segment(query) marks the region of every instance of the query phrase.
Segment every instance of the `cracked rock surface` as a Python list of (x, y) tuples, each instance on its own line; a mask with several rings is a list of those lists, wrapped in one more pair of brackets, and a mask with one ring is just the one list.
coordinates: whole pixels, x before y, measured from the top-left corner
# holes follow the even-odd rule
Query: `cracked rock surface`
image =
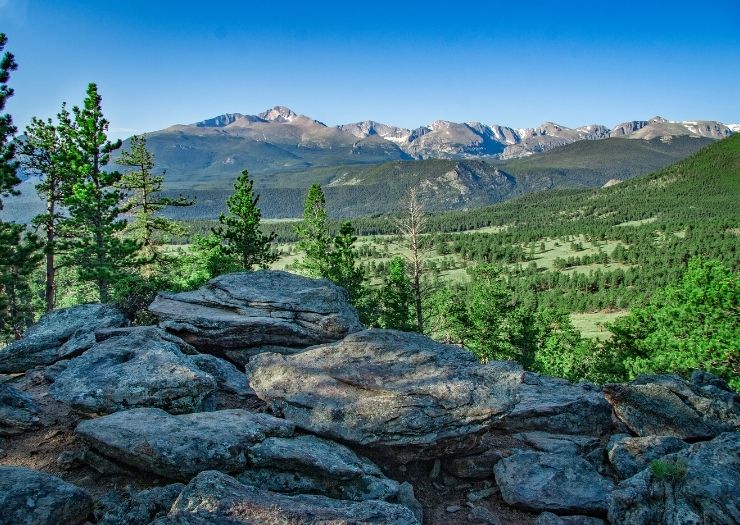
[(223, 275), (215, 278), (196, 291), (177, 293), (159, 293), (149, 308), (150, 312), (160, 319), (160, 326), (177, 335), (201, 351), (208, 352), (242, 351), (249, 354), (249, 349), (270, 346), (298, 348), (339, 340), (348, 334), (363, 329), (356, 310), (350, 305), (345, 291), (325, 279), (312, 279), (281, 271), (257, 271)]

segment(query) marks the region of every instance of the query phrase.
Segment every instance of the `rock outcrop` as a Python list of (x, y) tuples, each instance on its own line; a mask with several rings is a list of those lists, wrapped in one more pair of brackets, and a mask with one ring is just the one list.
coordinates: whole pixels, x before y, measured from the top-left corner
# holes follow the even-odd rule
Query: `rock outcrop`
[(81, 356), (71, 360), (50, 387), (50, 393), (56, 399), (69, 404), (79, 411), (90, 413), (110, 413), (134, 407), (157, 407), (176, 413), (186, 413), (205, 409), (205, 399), (218, 389), (219, 381), (211, 374), (201, 369), (191, 357), (182, 353), (180, 345), (169, 334), (148, 327), (128, 329), (106, 338), (92, 347)]
[(607, 451), (610, 463), (621, 479), (629, 478), (649, 466), (650, 462), (666, 455), (680, 451), (689, 446), (686, 442), (672, 436), (657, 436), (635, 437), (624, 435), (614, 435), (607, 445)]
[(740, 428), (740, 398), (728, 388), (718, 388), (717, 383), (711, 384), (686, 381), (675, 375), (642, 376), (628, 384), (609, 384), (604, 387), (605, 396), (612, 406), (617, 417), (633, 432), (639, 436), (657, 435), (662, 436), (674, 436), (685, 440), (710, 439), (722, 433)]
[(97, 453), (129, 466), (175, 480), (187, 481), (203, 470), (219, 470), (232, 473), (244, 470), (248, 463), (247, 457), (251, 447), (269, 437), (290, 437), (295, 429), (292, 424), (265, 414), (258, 414), (238, 409), (180, 415), (176, 416), (159, 409), (149, 408), (140, 408), (120, 412), (90, 420), (82, 421), (76, 429)]
[(270, 491), (293, 494), (319, 494), (334, 498), (360, 501), (373, 499), (378, 500), (397, 500), (399, 493), (399, 484), (385, 477), (378, 467), (368, 459), (359, 456), (343, 445), (313, 436), (296, 436), (289, 438), (268, 438), (250, 448), (249, 455), (250, 468), (236, 476), (238, 480)]
[(725, 525), (740, 523), (740, 492), (737, 487), (740, 476), (740, 432), (723, 433), (712, 441), (697, 443), (682, 451), (664, 456), (654, 468), (647, 468), (619, 484), (609, 497), (609, 522), (615, 525), (634, 525), (648, 523), (656, 525), (695, 524), (707, 523)]
[(345, 291), (327, 280), (316, 280), (280, 271), (258, 271), (223, 275), (215, 278), (196, 291), (179, 293), (160, 293), (148, 309), (161, 320), (160, 326), (177, 335), (201, 351), (221, 354), (238, 351), (251, 355), (267, 345), (294, 348), (305, 348), (312, 345), (336, 341), (351, 333), (362, 329), (357, 312), (349, 303)]
[(402, 505), (373, 500), (357, 502), (344, 501), (316, 495), (300, 495), (294, 496), (279, 494), (241, 483), (228, 475), (215, 471), (205, 471), (196, 476), (186, 487), (177, 499), (167, 517), (156, 520), (152, 525), (204, 525), (208, 523), (240, 524), (279, 523), (306, 525), (318, 523), (335, 523), (345, 525), (364, 525), (374, 523), (388, 525), (416, 525), (420, 523), (409, 508)]
[(23, 338), (10, 344), (0, 351), (0, 373), (21, 373), (37, 366), (48, 366), (60, 360), (79, 355), (95, 343), (94, 332), (100, 329), (125, 326), (128, 322), (122, 312), (110, 305), (92, 304), (86, 304), (68, 308), (55, 310), (42, 316), (38, 323), (29, 328)]
[(534, 430), (553, 433), (572, 434), (599, 435), (605, 432), (612, 426), (611, 409), (600, 389), (589, 383), (574, 384), (562, 379), (546, 377), (528, 371), (523, 378), (522, 384), (518, 389), (518, 400), (514, 408), (502, 418), (493, 427), (511, 432)]
[(32, 398), (26, 394), (7, 384), (0, 383), (0, 436), (5, 436), (19, 434), (27, 430), (40, 427), (39, 408)]
[(508, 504), (533, 511), (550, 511), (560, 513), (605, 515), (607, 511), (607, 497), (614, 485), (612, 481), (600, 475), (589, 462), (578, 456), (532, 452), (520, 452), (500, 461), (494, 467), (496, 480), (503, 498)]
[(54, 476), (23, 467), (14, 467), (0, 466), (0, 523), (16, 525), (77, 525), (85, 522), (93, 509), (93, 502), (89, 494), (78, 487)]
[(512, 363), (498, 362), (483, 366), (464, 348), (437, 343), (418, 334), (372, 329), (349, 335), (340, 342), (318, 346), (296, 355), (286, 356), (272, 353), (256, 355), (247, 367), (250, 383), (259, 397), (268, 402), (274, 410), (306, 431), (356, 444), (374, 446), (430, 446), (478, 432), (489, 427), (495, 419), (509, 412), (516, 403), (516, 391), (523, 373), (520, 367)]

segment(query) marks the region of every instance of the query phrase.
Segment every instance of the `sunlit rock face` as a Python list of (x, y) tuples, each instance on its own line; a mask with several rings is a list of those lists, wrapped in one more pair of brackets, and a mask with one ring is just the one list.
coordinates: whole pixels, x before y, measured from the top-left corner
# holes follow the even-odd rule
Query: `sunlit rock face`
[(200, 351), (221, 353), (228, 351), (249, 355), (260, 352), (264, 345), (300, 349), (313, 345), (340, 340), (347, 335), (362, 329), (357, 312), (349, 303), (346, 292), (327, 280), (312, 279), (281, 271), (258, 271), (229, 274), (217, 277), (196, 291), (179, 293), (160, 293), (149, 307), (150, 312), (159, 318), (161, 327), (185, 340)]

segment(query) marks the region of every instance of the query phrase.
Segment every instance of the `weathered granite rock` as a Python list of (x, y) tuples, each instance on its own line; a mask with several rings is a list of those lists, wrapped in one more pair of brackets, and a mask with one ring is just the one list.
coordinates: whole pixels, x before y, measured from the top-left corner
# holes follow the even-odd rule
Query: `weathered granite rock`
[(291, 496), (268, 491), (240, 483), (235, 479), (218, 471), (207, 471), (199, 474), (187, 485), (178, 498), (167, 517), (155, 521), (151, 525), (201, 525), (217, 523), (223, 525), (282, 523), (294, 525), (332, 524), (353, 525), (381, 524), (388, 525), (416, 525), (420, 523), (409, 508), (401, 505), (372, 500), (359, 502), (332, 499), (324, 496), (310, 495)]
[(93, 507), (92, 499), (87, 492), (54, 476), (23, 467), (0, 466), (0, 523), (16, 525), (77, 525), (85, 522)]
[(497, 418), (511, 410), (516, 400), (516, 390), (524, 372), (514, 363), (498, 362), (482, 366), (469, 351), (459, 347), (437, 343), (421, 335), (388, 330), (371, 329), (350, 335), (336, 343), (317, 346), (290, 357), (271, 353), (256, 355), (247, 367), (250, 383), (259, 397), (268, 402), (277, 413), (312, 433), (370, 446), (422, 446), (462, 437), (486, 429)]
[(135, 326), (131, 327), (126, 327), (99, 329), (95, 331), (95, 341), (99, 343), (104, 341), (113, 337), (124, 337), (132, 335), (145, 338), (147, 337), (172, 343), (176, 345), (183, 354), (192, 355), (199, 355), (199, 353), (195, 348), (178, 337), (163, 330), (156, 326)]
[(602, 519), (588, 516), (561, 516), (548, 512), (544, 512), (538, 516), (538, 518), (534, 521), (534, 525), (606, 525)]
[(157, 518), (166, 516), (185, 485), (178, 483), (136, 492), (131, 492), (124, 499), (113, 493), (107, 494), (97, 502), (101, 509), (95, 513), (100, 518), (96, 525), (147, 525)]
[(201, 471), (215, 469), (227, 472), (240, 472), (247, 466), (247, 455), (251, 447), (269, 437), (287, 437), (293, 434), (294, 426), (283, 420), (264, 414), (258, 414), (238, 409), (180, 415), (176, 416), (159, 409), (140, 408), (115, 413), (107, 416), (81, 422), (76, 429), (96, 452), (129, 466), (160, 475), (167, 478), (186, 481)]
[(611, 408), (600, 389), (589, 383), (572, 384), (566, 380), (542, 376), (534, 373), (526, 372), (518, 392), (518, 402), (512, 411), (495, 423), (494, 427), (511, 432), (535, 430), (553, 433), (593, 435), (600, 435), (605, 433), (612, 427)]
[(656, 435), (673, 436), (683, 439), (709, 439), (721, 433), (740, 429), (740, 397), (728, 390), (724, 390), (712, 385), (701, 385), (686, 381), (675, 375), (652, 375), (640, 377), (630, 384), (608, 384), (604, 389), (606, 397), (613, 407), (615, 413), (631, 431), (640, 436)]
[(0, 436), (8, 436), (22, 433), (26, 431), (40, 426), (39, 409), (37, 405), (30, 396), (5, 383), (0, 383)]
[(200, 369), (190, 356), (183, 354), (178, 343), (172, 341), (172, 336), (161, 331), (144, 328), (127, 330), (122, 334), (109, 337), (96, 344), (81, 356), (71, 360), (50, 387), (50, 393), (55, 399), (68, 403), (76, 409), (87, 413), (109, 413), (134, 407), (153, 407), (162, 408), (174, 413), (192, 412), (203, 409), (206, 396), (218, 389), (218, 381), (210, 374)]
[(233, 395), (240, 399), (245, 399), (256, 395), (250, 386), (246, 374), (238, 369), (233, 365), (225, 360), (209, 354), (198, 354), (190, 356), (190, 360), (201, 370), (211, 375), (216, 381), (218, 391), (224, 393)]
[(577, 455), (586, 454), (595, 449), (599, 444), (599, 440), (591, 436), (583, 436), (564, 434), (553, 434), (545, 432), (535, 431), (530, 432), (518, 433), (511, 436), (515, 439), (533, 448), (538, 451), (553, 453), (563, 453), (571, 455)]
[(564, 454), (552, 454), (536, 452), (521, 452), (499, 461), (494, 468), (496, 480), (504, 500), (509, 504), (532, 511), (550, 511), (559, 513), (588, 514), (607, 514), (607, 496), (614, 486), (612, 481), (598, 474), (591, 464), (581, 457)]
[(635, 437), (624, 435), (614, 435), (610, 440), (606, 447), (610, 463), (621, 479), (631, 477), (647, 467), (651, 461), (681, 450), (688, 447), (688, 443), (672, 436), (657, 436)]
[(41, 365), (50, 365), (60, 360), (77, 356), (95, 343), (94, 332), (99, 329), (124, 326), (127, 322), (125, 315), (113, 306), (97, 304), (85, 304), (68, 308), (55, 310), (42, 316), (39, 322), (29, 328), (23, 338), (10, 344), (0, 351), (0, 373), (20, 373)]
[(161, 326), (174, 333), (201, 351), (222, 353), (226, 351), (238, 351), (268, 345), (298, 348), (339, 340), (348, 334), (362, 329), (357, 312), (348, 302), (346, 292), (329, 281), (312, 279), (281, 271), (258, 271), (223, 275), (213, 279), (196, 291), (179, 293), (159, 293), (148, 309), (161, 320)]
[(399, 492), (399, 484), (387, 478), (373, 462), (359, 456), (345, 446), (313, 436), (297, 436), (290, 438), (268, 438), (250, 448), (249, 457), (251, 465), (249, 469), (236, 476), (238, 480), (270, 491), (294, 494), (319, 494), (334, 498), (360, 501), (373, 499), (395, 501)]
[(620, 483), (611, 494), (609, 500), (609, 522), (616, 525), (635, 525), (648, 523), (652, 525), (703, 524), (729, 525), (740, 523), (740, 492), (737, 487), (740, 476), (740, 432), (723, 433), (711, 441), (694, 444), (687, 449), (661, 458), (662, 463), (679, 467), (675, 476), (667, 476), (662, 479), (649, 467), (634, 476)]

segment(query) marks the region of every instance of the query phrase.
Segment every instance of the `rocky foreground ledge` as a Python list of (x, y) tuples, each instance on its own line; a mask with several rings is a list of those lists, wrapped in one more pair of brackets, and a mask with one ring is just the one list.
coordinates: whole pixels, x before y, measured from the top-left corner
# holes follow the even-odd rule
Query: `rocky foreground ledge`
[(161, 320), (159, 326), (128, 327), (121, 313), (105, 305), (84, 305), (46, 314), (24, 339), (0, 350), (0, 424), (0, 524), (20, 524), (366, 524), (642, 524), (740, 524), (740, 400), (721, 379), (699, 371), (689, 381), (673, 375), (644, 376), (631, 383), (598, 386), (538, 376), (509, 361), (480, 364), (465, 348), (437, 343), (421, 335), (363, 328), (344, 291), (325, 280), (311, 280), (280, 271), (223, 275), (195, 292), (159, 295), (149, 310)]

